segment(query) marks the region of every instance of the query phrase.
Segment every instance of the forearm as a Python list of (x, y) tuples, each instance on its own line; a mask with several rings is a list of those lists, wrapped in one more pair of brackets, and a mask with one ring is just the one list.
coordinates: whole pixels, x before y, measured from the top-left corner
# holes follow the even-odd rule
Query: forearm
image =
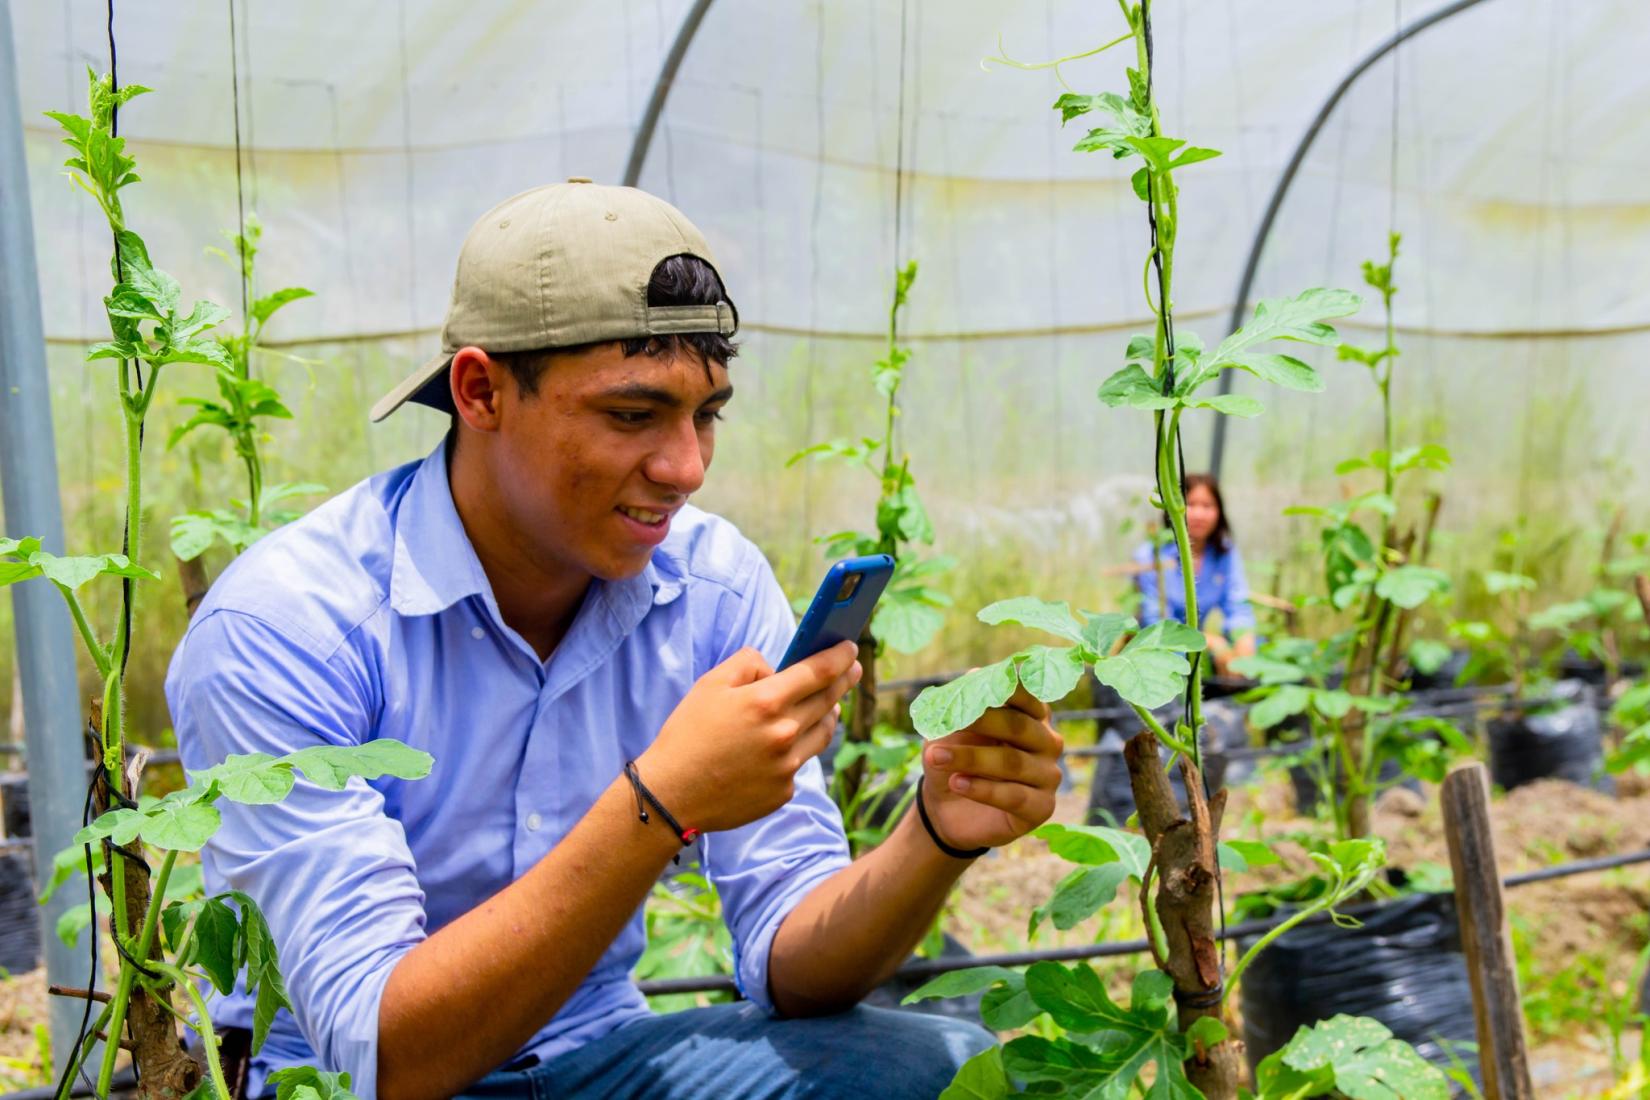
[(817, 1015), (846, 1009), (891, 975), (927, 932), (954, 882), (971, 863), (944, 855), (926, 834), (914, 811), (909, 811), (881, 845), (815, 887), (785, 919), (776, 934), (770, 954), (769, 986), (775, 1005), (783, 1014), (795, 1016)]
[(521, 878), (422, 942), (399, 961), (386, 984), (379, 1012), (378, 1095), (388, 1100), (451, 1096), (507, 1060), (560, 1009), (622, 930), (680, 844), (666, 826), (638, 821), (630, 786), (621, 778), (608, 788), (566, 837)]

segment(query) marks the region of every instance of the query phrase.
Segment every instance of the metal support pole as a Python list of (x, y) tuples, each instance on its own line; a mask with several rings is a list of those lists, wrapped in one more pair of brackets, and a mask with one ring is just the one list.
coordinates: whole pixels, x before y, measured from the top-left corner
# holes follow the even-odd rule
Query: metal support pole
[[(0, 490), (4, 497), (4, 532), (12, 537), (38, 536), (46, 550), (62, 554), (64, 541), (55, 448), (11, 16), (9, 0), (0, 0)], [(70, 617), (57, 592), (42, 578), (11, 586), (18, 663), (22, 682), (36, 886), (50, 877), (53, 855), (70, 844), (80, 825), (86, 778), (75, 644)], [(84, 987), (90, 966), (86, 954), (63, 945), (54, 932), (58, 917), (80, 900), (64, 889), (41, 912), (41, 938), (50, 983)], [(77, 1033), (82, 1005), (64, 998), (53, 998), (51, 1013), (52, 1051), (61, 1066)]]
[(670, 50), (663, 63), (631, 148), (622, 182), (624, 186), (633, 187), (637, 186), (655, 131), (676, 75), (688, 49), (713, 0), (697, 0), (684, 19)]
[[(1442, 8), (1401, 28), (1359, 61), (1342, 79), (1323, 104), (1295, 148), (1288, 163), (1276, 184), (1248, 253), (1229, 321), (1228, 331), (1236, 331), (1246, 320), (1252, 287), (1265, 246), (1289, 189), (1309, 150), (1346, 93), (1366, 71), (1408, 39), (1451, 17), (1475, 6), (1483, 0), (1456, 0)], [(1228, 416), (1215, 416), (1209, 469), (1218, 479), (1223, 464)], [(1221, 371), (1217, 392), (1224, 394), (1231, 392), (1234, 370)]]

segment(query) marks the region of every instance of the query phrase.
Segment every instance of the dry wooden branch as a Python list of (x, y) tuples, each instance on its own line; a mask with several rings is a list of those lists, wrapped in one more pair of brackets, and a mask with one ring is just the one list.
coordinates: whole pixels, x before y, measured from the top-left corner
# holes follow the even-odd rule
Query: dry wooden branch
[(101, 1003), (108, 1003), (112, 998), (107, 992), (62, 986), (54, 984), (48, 986), (47, 994), (84, 1000), (89, 999)]
[[(1159, 759), (1157, 738), (1147, 731), (1125, 744), (1124, 754), (1143, 831), (1152, 848), (1158, 888), (1154, 897), (1142, 897), (1142, 905), (1152, 905), (1164, 935), (1167, 956), (1159, 965), (1174, 981), (1179, 1027), (1184, 1031), (1205, 1016), (1220, 1018), (1223, 990), (1220, 948), (1216, 936), (1219, 917), (1217, 895), (1217, 838), (1227, 796), (1224, 789), (1206, 798), (1201, 773), (1182, 756), (1178, 764), (1188, 800), (1188, 813), (1181, 813), (1173, 789)], [(1235, 1098), (1242, 1073), (1243, 1043), (1231, 1038), (1204, 1051), (1185, 1065), (1192, 1084), (1211, 1100)]]

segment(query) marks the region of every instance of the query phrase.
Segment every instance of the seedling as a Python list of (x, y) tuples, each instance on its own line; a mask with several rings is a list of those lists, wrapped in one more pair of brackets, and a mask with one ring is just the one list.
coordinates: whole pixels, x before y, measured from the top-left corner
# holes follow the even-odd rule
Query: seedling
[[(229, 359), (215, 374), (219, 400), (188, 396), (179, 403), (197, 410), (169, 434), (167, 448), (174, 448), (199, 427), (216, 427), (226, 433), (247, 475), (246, 499), (230, 501), (231, 508), (196, 509), (172, 518), (170, 547), (180, 560), (192, 561), (219, 540), (237, 554), (269, 530), (297, 518), (298, 513), (275, 507), (284, 500), (324, 492), (326, 487), (315, 483), (265, 484), (264, 458), (259, 445), (266, 436), (260, 420), (291, 419), (292, 414), (272, 385), (253, 376), (253, 365), (266, 325), (277, 311), (289, 303), (313, 296), (311, 289), (290, 286), (252, 300), (239, 334), (218, 337)], [(249, 215), (243, 231), (226, 234), (234, 245), (245, 297), (250, 297), (263, 228), (255, 215)], [(217, 254), (229, 260), (227, 251), (212, 249)]]
[[(840, 438), (810, 446), (790, 457), (789, 466), (809, 458), (844, 460), (864, 468), (878, 483), (874, 533), (851, 529), (819, 538), (830, 557), (888, 554), (896, 559), (895, 571), (858, 646), (862, 675), (850, 710), (846, 742), (849, 746), (870, 744), (875, 727), (878, 657), (884, 646), (902, 653), (914, 653), (926, 646), (939, 630), (952, 599), (931, 582), (954, 566), (954, 559), (942, 555), (924, 556), (918, 548), (932, 545), (936, 532), (917, 491), (908, 454), (896, 456), (895, 429), (900, 414), (899, 395), (911, 351), (898, 343), (899, 319), (917, 275), (917, 262), (911, 261), (896, 270), (884, 355), (871, 366), (871, 382), (885, 405), (881, 437)], [(861, 797), (866, 761), (874, 764), (889, 753), (879, 750), (868, 757), (862, 751), (837, 758), (832, 789), (857, 849), (880, 840), (887, 830), (856, 814), (861, 808), (875, 810), (881, 800)], [(916, 752), (912, 748), (901, 763), (901, 774)]]

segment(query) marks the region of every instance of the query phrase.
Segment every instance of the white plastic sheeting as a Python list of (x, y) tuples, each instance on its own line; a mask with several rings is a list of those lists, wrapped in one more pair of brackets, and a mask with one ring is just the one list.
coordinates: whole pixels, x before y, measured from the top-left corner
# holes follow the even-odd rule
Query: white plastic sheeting
[[(1080, 128), (1058, 126), (1055, 75), (979, 64), (999, 48), (1028, 61), (1086, 50), (1123, 30), (1111, 0), (716, 0), (686, 56), (642, 174), (642, 185), (675, 201), (708, 233), (747, 327), (741, 389), (708, 497), (801, 571), (813, 569), (804, 536), (860, 519), (864, 487), (827, 472), (783, 469), (790, 452), (824, 434), (875, 430), (865, 372), (885, 318), (894, 257), (896, 169), (904, 171), (903, 255), (922, 264), (906, 325), (916, 348), (901, 431), (950, 549), (991, 546), (1049, 569), (1090, 569), (1120, 558), (1131, 538), (1117, 528), (1146, 483), (1148, 435), (1139, 415), (1104, 409), (1092, 396), (1143, 316), (1144, 214), (1121, 169), (1105, 155), (1071, 153)], [(427, 445), (443, 427), (433, 416), (369, 431), (362, 404), (435, 344), (458, 245), (471, 220), (502, 196), (575, 173), (615, 183), (686, 0), (299, 0), (236, 4), (238, 85), (232, 78), (228, 2), (118, 0), (120, 78), (157, 88), (120, 115), (146, 178), (127, 203), (131, 218), (188, 292), (237, 301), (229, 267), (202, 254), (237, 217), (233, 95), (239, 91), (245, 199), (267, 226), (259, 283), (312, 285), (320, 298), (284, 312), (270, 334), (324, 360), (306, 380), (304, 416), (348, 420), (283, 436), (288, 461), (335, 484)], [(1294, 186), (1260, 268), (1257, 295), (1357, 281), (1359, 261), (1382, 251), (1389, 223), (1406, 234), (1398, 273), (1403, 433), (1444, 439), (1457, 453), (1445, 525), (1463, 533), (1506, 523), (1520, 510), (1584, 521), (1601, 500), (1644, 502), (1650, 367), (1650, 11), (1644, 0), (1488, 0), (1405, 45), (1362, 78), (1324, 129)], [(1438, 0), (1157, 0), (1158, 89), (1167, 131), (1226, 154), (1183, 171), (1176, 303), (1183, 325), (1219, 337), (1257, 220), (1295, 143), (1335, 82), (1398, 25), (1442, 6)], [(1373, 393), (1357, 367), (1324, 358), (1329, 394), (1267, 395), (1268, 415), (1232, 424), (1226, 471), (1234, 520), (1256, 554), (1283, 555), (1293, 532), (1277, 515), (1284, 502), (1334, 492), (1333, 461), (1376, 444)], [(69, 398), (97, 369), (75, 367), (74, 345), (99, 337), (106, 238), (90, 204), (61, 179), (53, 129), (41, 118), (28, 144), (48, 332)], [(102, 2), (14, 3), (24, 101), (29, 112), (82, 102), (85, 66), (107, 67)], [(1061, 70), (1078, 91), (1121, 90), (1126, 47)], [(1209, 424), (1192, 423), (1188, 458), (1201, 464)], [(1373, 340), (1371, 310), (1348, 333)]]

